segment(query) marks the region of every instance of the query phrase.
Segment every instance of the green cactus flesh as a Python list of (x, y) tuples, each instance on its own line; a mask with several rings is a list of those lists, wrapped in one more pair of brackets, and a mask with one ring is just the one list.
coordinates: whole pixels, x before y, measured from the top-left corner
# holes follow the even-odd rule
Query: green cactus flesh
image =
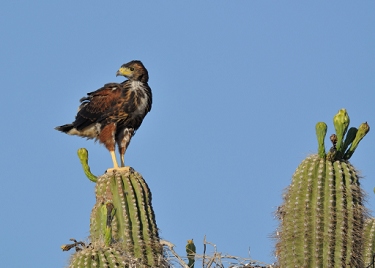
[(284, 203), (280, 208), (281, 226), (278, 233), (278, 240), (277, 249), (280, 267), (362, 267), (362, 253), (361, 240), (365, 210), (363, 206), (363, 194), (360, 189), (357, 172), (348, 161), (336, 161), (332, 162), (315, 155), (306, 158), (300, 165), (293, 176), (292, 182), (284, 197)]
[(90, 168), (88, 164), (88, 153), (87, 149), (83, 148), (79, 148), (81, 149), (78, 149), (77, 154), (79, 158), (83, 169), (85, 174), (92, 182), (96, 182), (97, 181), (97, 177), (91, 173)]
[(324, 141), (327, 131), (327, 125), (323, 122), (318, 122), (316, 125), (316, 134), (318, 142), (318, 153), (321, 158), (325, 158), (326, 156), (325, 148), (324, 145)]
[(375, 218), (367, 218), (364, 224), (363, 239), (364, 239), (363, 256), (365, 267), (370, 267), (369, 265), (373, 263), (373, 256), (375, 252)]
[(119, 249), (115, 247), (103, 247), (91, 245), (75, 253), (72, 257), (70, 261), (70, 268), (113, 268), (118, 267), (124, 268), (124, 267), (128, 268), (132, 267), (143, 268), (149, 267), (141, 262), (141, 260), (133, 258), (134, 257), (128, 255)]
[(151, 266), (155, 266), (161, 254), (161, 248), (154, 214), (151, 203), (151, 193), (146, 183), (140, 174), (132, 170), (124, 173), (115, 172), (98, 177), (96, 185), (96, 203), (92, 211), (90, 226), (90, 237), (91, 241), (98, 241), (107, 245), (114, 243), (120, 245), (123, 250), (131, 254), (136, 258), (142, 259)]

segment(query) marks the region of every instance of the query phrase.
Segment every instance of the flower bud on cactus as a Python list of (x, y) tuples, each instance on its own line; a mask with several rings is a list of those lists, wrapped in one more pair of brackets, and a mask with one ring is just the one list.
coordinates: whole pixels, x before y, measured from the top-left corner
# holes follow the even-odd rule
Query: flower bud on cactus
[(369, 125), (366, 122), (361, 124), (356, 133), (356, 135), (350, 147), (346, 153), (345, 154), (344, 158), (346, 159), (350, 159), (350, 158), (354, 152), (357, 147), (359, 143), (363, 138), (369, 131), (370, 129)]
[(342, 151), (343, 140), (344, 136), (345, 135), (349, 125), (350, 121), (350, 119), (346, 111), (346, 109), (340, 109), (339, 111), (334, 117), (333, 121), (336, 132), (337, 138), (337, 143), (336, 148), (337, 146), (337, 151), (339, 154), (340, 156), (343, 152)]

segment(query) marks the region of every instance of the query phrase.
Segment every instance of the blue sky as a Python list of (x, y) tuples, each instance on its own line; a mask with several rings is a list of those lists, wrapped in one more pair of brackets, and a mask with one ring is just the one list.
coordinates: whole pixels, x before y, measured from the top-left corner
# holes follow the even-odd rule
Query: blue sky
[[(272, 253), (274, 242), (270, 237), (278, 225), (273, 215), (296, 167), (308, 155), (317, 151), (314, 126), (319, 121), (327, 122), (329, 135), (334, 132), (332, 118), (340, 108), (346, 108), (351, 119), (351, 127), (366, 121), (374, 128), (375, 96), (375, 30), (375, 1), (131, 1), (68, 1), (4, 1), (0, 3), (0, 64), (3, 101), (0, 107), (2, 191), (0, 198), (2, 216), (0, 220), (0, 259), (3, 267), (65, 267), (71, 252), (61, 252), (60, 247), (72, 237), (82, 241), (88, 236), (90, 212), (95, 202), (93, 183), (85, 178), (75, 151), (83, 146), (89, 150), (91, 170), (98, 175), (112, 165), (110, 156), (104, 147), (91, 141), (62, 134), (54, 130), (55, 126), (73, 121), (81, 97), (108, 82), (122, 82), (115, 74), (120, 65), (134, 59), (142, 60), (149, 72), (154, 99), (153, 107), (129, 146), (125, 162), (143, 175), (151, 188), (156, 219), (162, 238), (175, 244), (177, 252), (184, 254), (186, 240), (194, 238), (198, 253), (202, 253), (204, 235), (223, 253), (247, 258), (249, 249), (251, 258), (268, 263), (275, 261)], [(374, 131), (369, 132), (350, 161), (364, 176), (363, 187), (368, 193), (368, 208), (375, 209), (375, 174), (373, 156), (375, 150)]]

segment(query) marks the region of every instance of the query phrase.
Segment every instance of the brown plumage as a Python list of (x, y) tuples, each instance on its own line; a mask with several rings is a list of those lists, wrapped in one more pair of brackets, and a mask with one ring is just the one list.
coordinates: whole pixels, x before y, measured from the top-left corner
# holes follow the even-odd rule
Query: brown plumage
[(79, 110), (73, 123), (54, 128), (70, 135), (76, 135), (90, 139), (95, 139), (104, 145), (110, 152), (115, 169), (118, 168), (116, 157), (114, 151), (117, 143), (121, 158), (121, 167), (125, 166), (124, 159), (124, 155), (132, 137), (140, 126), (147, 113), (151, 110), (152, 100), (152, 94), (151, 89), (148, 84), (148, 73), (143, 64), (139, 61), (132, 61), (121, 66), (117, 72), (116, 76), (121, 75), (129, 79), (121, 83), (112, 83), (106, 84), (101, 88), (88, 94), (80, 100), (81, 104)]

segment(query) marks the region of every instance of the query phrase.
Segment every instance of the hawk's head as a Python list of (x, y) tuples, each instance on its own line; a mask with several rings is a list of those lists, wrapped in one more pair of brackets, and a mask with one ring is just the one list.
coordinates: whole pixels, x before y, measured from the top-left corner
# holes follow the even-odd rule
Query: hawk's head
[(118, 71), (117, 70), (116, 76), (123, 76), (127, 78), (132, 81), (148, 82), (148, 72), (146, 68), (144, 66), (141, 61), (135, 60), (132, 61), (122, 65)]

